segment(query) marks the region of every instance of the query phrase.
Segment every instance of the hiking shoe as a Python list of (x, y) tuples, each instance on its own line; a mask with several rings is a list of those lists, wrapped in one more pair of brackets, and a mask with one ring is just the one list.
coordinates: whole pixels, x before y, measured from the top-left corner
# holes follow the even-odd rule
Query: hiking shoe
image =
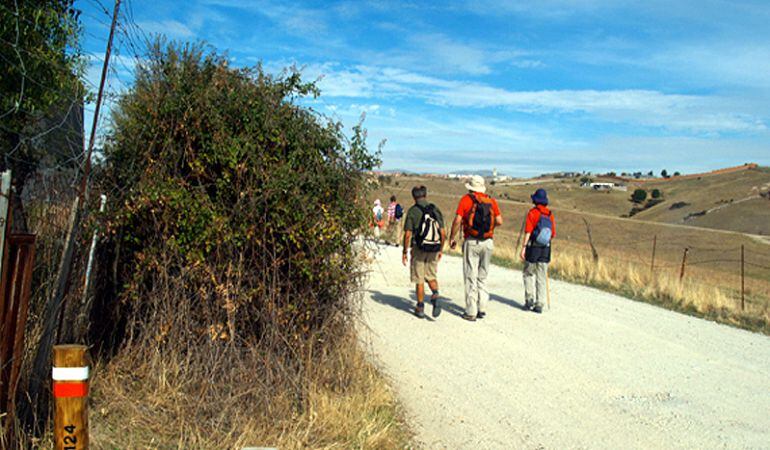
[(442, 308), (439, 302), (439, 298), (436, 296), (431, 298), (432, 312), (432, 317), (436, 318), (441, 314)]
[(472, 316), (465, 313), (461, 316), (464, 319), (473, 322), (471, 321), (476, 321), (476, 316)]
[(475, 317), (478, 319), (483, 319), (486, 315), (486, 313), (484, 312), (478, 312), (477, 316)]
[(532, 310), (534, 305), (533, 303), (529, 301), (525, 301), (525, 303), (522, 307), (522, 310), (526, 311), (530, 311)]
[(414, 313), (418, 318), (423, 319), (426, 317), (424, 311), (424, 305), (421, 303), (415, 307), (415, 313)]
[(540, 305), (535, 305), (532, 309), (532, 311), (539, 314), (542, 313), (542, 306)]

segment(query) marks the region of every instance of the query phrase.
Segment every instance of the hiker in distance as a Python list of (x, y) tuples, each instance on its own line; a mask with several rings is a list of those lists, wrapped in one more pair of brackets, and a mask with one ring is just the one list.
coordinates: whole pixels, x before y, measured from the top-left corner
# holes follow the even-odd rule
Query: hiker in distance
[(380, 199), (376, 199), (374, 202), (374, 205), (372, 209), (372, 215), (371, 220), (375, 239), (378, 240), (380, 236), (383, 225), (383, 218), (385, 211), (382, 207)]
[(438, 317), (441, 311), (441, 306), (439, 302), (439, 287), (437, 279), (438, 262), (441, 258), (446, 235), (442, 213), (438, 207), (427, 201), (427, 188), (423, 186), (417, 186), (412, 189), (412, 194), (415, 204), (408, 210), (404, 224), (404, 233), (402, 262), (406, 267), (409, 254), (411, 248), (410, 274), (411, 280), (415, 285), (417, 301), (414, 314), (419, 318), (425, 318), (424, 308), (425, 286), (426, 281), (432, 292), (431, 300), (433, 317)]
[(531, 196), (534, 206), (527, 214), (525, 224), (525, 233), (520, 257), (525, 263), (523, 274), (525, 293), (525, 302), (524, 309), (533, 311), (537, 313), (542, 313), (543, 301), (548, 295), (547, 275), (548, 265), (551, 259), (551, 241), (555, 235), (555, 222), (552, 212), (547, 208), (548, 202), (547, 192), (543, 189), (539, 189)]
[(390, 203), (387, 209), (388, 223), (388, 231), (391, 235), (395, 233), (394, 241), (396, 246), (400, 245), (401, 241), (402, 233), (401, 221), (403, 216), (403, 209), (400, 203), (398, 203), (395, 195), (390, 196)]
[(462, 317), (467, 320), (474, 321), (485, 317), (489, 294), (486, 285), (486, 280), (491, 262), (491, 258), (494, 247), (493, 242), (494, 227), (503, 225), (503, 219), (496, 201), (485, 193), (486, 189), (484, 179), (480, 176), (473, 176), (465, 186), (469, 192), (460, 199), (450, 234), (450, 246), (453, 250), (457, 244), (455, 237), (461, 224), (464, 236), (463, 250), (463, 268), (466, 308)]

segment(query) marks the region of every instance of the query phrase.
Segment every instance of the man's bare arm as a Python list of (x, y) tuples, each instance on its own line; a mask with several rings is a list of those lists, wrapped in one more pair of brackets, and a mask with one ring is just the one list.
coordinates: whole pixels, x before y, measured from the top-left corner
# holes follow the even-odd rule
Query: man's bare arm
[(456, 246), (455, 236), (456, 236), (462, 222), (462, 216), (458, 215), (457, 214), (452, 224), (450, 235), (449, 234), (450, 247), (453, 248)]
[(404, 233), (402, 260), (402, 261), (404, 265), (406, 265), (408, 256), (408, 250), (411, 244), (412, 232), (408, 230)]

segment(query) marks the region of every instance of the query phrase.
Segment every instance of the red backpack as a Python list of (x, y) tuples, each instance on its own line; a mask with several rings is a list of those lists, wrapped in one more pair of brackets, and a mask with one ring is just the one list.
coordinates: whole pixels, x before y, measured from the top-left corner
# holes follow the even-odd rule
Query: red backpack
[(493, 203), (491, 197), (485, 196), (480, 198), (473, 194), (468, 194), (473, 201), (473, 205), (466, 219), (466, 226), (469, 231), (469, 235), (475, 238), (485, 239), (492, 238), (495, 224), (492, 209)]

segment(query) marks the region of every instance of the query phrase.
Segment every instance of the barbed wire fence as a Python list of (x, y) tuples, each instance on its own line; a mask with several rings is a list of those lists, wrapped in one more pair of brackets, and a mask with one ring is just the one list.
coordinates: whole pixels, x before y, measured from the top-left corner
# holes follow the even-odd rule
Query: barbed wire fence
[[(74, 319), (88, 316), (88, 261), (99, 203), (102, 192), (87, 195), (94, 178), (90, 170), (91, 160), (100, 161), (105, 134), (109, 129), (110, 117), (122, 95), (130, 88), (133, 71), (146, 57), (150, 37), (143, 32), (134, 21), (132, 0), (115, 1), (115, 8), (108, 8), (99, 0), (87, 0), (89, 11), (80, 12), (89, 20), (114, 30), (114, 36), (98, 35), (88, 29), (82, 30), (93, 48), (101, 47), (109, 49), (103, 54), (79, 50), (85, 65), (105, 64), (100, 104), (94, 102), (93, 96), (101, 88), (86, 76), (87, 70), (79, 77), (85, 92), (72, 92), (46, 85), (33, 73), (25, 69), (31, 60), (42, 56), (26, 50), (18, 39), (0, 38), (0, 45), (18, 57), (13, 60), (3, 56), (2, 62), (19, 73), (18, 99), (12, 109), (0, 112), (0, 129), (21, 136), (13, 147), (1, 149), (6, 167), (28, 167), (31, 172), (18, 191), (26, 229), (37, 236), (30, 307), (25, 332), (26, 337), (22, 359), (23, 368), (17, 395), (21, 401), (21, 419), (28, 431), (36, 433), (42, 430), (48, 415), (47, 387), (50, 352), (48, 348), (53, 342), (82, 341), (88, 332), (88, 324)], [(24, 130), (14, 129), (6, 119), (19, 109), (26, 89), (31, 84), (62, 100), (51, 112), (44, 114), (36, 126)], [(34, 24), (32, 19), (20, 14), (19, 2), (0, 4), (0, 14), (7, 14), (19, 21)], [(43, 155), (41, 161), (32, 160), (23, 150), (32, 146)], [(72, 66), (60, 62), (52, 68), (72, 75)], [(93, 123), (84, 123), (87, 115), (97, 118)], [(84, 130), (93, 130), (87, 141)], [(97, 115), (97, 108), (103, 111)]]

